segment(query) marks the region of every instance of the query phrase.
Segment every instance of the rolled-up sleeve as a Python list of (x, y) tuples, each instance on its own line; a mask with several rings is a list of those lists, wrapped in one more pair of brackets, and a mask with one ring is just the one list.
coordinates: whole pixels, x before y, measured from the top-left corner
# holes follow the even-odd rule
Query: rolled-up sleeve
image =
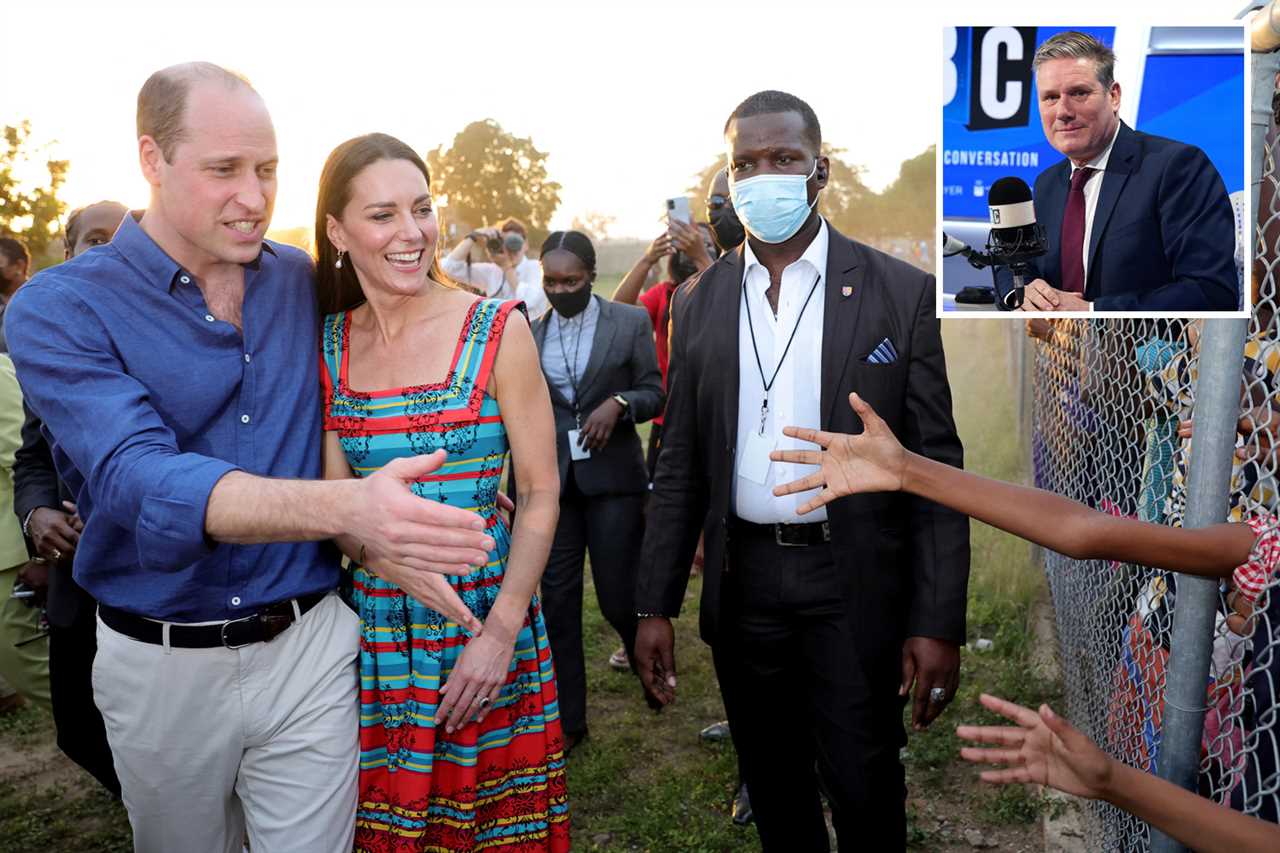
[(4, 327), (24, 395), (32, 410), (43, 420), (54, 442), (84, 477), (90, 500), (87, 521), (100, 512), (116, 525), (135, 531), (139, 562), (143, 568), (160, 570), (184, 567), (210, 554), (215, 545), (204, 533), (208, 499), (218, 480), (239, 466), (223, 460), (179, 450), (175, 436), (151, 404), (146, 387), (126, 372), (104, 323), (65, 282), (54, 279), (21, 289), (6, 311)]

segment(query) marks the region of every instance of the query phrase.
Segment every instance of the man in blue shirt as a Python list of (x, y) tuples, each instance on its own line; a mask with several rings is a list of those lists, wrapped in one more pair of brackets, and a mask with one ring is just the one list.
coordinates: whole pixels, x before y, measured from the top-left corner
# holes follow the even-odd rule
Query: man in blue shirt
[(157, 71), (144, 85), (138, 99), (139, 157), (152, 197), (142, 218), (126, 217), (112, 243), (38, 275), (10, 304), (4, 327), (30, 407), (44, 421), (59, 472), (73, 492), (85, 524), (75, 558), (75, 578), (100, 604), (94, 690), (105, 722), (139, 851), (240, 851), (246, 830), (254, 850), (351, 850), (356, 794), (358, 710), (356, 695), (357, 618), (335, 598), (339, 556), (322, 541), (346, 533), (362, 542), (366, 564), (413, 594), (485, 560), (493, 545), (478, 515), (415, 497), (407, 485), (440, 466), (444, 454), (399, 460), (364, 480), (319, 481), (321, 462), (318, 319), (310, 258), (296, 249), (264, 242), (276, 190), (276, 142), (267, 108), (246, 81), (216, 66), (197, 62)]

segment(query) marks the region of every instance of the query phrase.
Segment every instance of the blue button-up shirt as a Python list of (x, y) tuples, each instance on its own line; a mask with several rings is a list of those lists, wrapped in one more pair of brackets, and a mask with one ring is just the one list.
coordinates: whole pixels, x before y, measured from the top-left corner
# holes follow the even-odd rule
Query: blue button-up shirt
[(3, 326), (28, 404), (43, 421), (58, 471), (74, 494), (85, 525), (73, 564), (76, 581), (102, 603), (155, 619), (188, 622), (238, 618), (274, 602), (336, 587), (339, 556), (331, 546), (315, 542), (250, 545), (215, 544), (203, 530), (208, 498), (217, 481), (232, 470), (279, 478), (319, 478), (322, 464), (321, 400), (317, 369), (319, 325), (311, 259), (296, 248), (268, 243), (256, 262), (245, 266), (243, 332), (211, 315), (194, 277), (164, 253), (129, 215), (111, 243), (35, 275), (10, 301)]

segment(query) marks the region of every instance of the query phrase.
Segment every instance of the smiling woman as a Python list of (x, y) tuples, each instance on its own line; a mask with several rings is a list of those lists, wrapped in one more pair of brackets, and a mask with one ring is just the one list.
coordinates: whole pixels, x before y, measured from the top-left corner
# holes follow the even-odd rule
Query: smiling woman
[[(563, 744), (550, 651), (536, 591), (556, 527), (558, 489), (551, 410), (530, 330), (518, 300), (477, 299), (450, 284), (437, 265), (438, 226), (425, 165), (407, 144), (381, 133), (348, 140), (331, 154), (322, 177), (316, 216), (319, 294), (325, 310), (322, 359), (325, 396), (325, 478), (366, 477), (407, 457), (449, 452), (438, 473), (417, 479), (410, 488), (421, 498), (470, 508), (484, 518), (492, 544), (488, 554), (452, 578), (397, 563), (351, 536), (338, 536), (337, 545), (352, 559), (349, 601), (360, 616), (361, 726), (360, 792), (355, 849), (471, 850), (491, 846), (527, 853), (568, 850), (568, 815)], [(518, 474), (520, 511), (513, 531), (498, 510), (498, 490), (508, 449)]]

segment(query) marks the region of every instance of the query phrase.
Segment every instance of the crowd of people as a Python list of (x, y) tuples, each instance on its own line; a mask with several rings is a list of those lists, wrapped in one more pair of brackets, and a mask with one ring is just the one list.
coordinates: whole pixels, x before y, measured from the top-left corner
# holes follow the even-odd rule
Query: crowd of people
[[(75, 212), (66, 223), (66, 261), (26, 281), (30, 261), (18, 243), (0, 242), (6, 356), (0, 356), (0, 466), (0, 564), (0, 674), (15, 693), (52, 707), (60, 747), (125, 803), (137, 851), (569, 850), (572, 803), (566, 761), (589, 734), (582, 618), (586, 557), (602, 613), (621, 645), (609, 662), (636, 674), (644, 701), (659, 711), (678, 695), (674, 629), (694, 566), (701, 565), (700, 633), (710, 647), (740, 769), (734, 819), (753, 820), (765, 850), (828, 850), (824, 800), (841, 845), (888, 851), (905, 847), (904, 704), (913, 729), (929, 727), (955, 697), (964, 640), (971, 515), (1066, 552), (1084, 549), (1198, 574), (1221, 575), (1248, 560), (1258, 532), (1240, 523), (1192, 532), (1100, 516), (1058, 497), (966, 475), (951, 406), (932, 276), (837, 232), (818, 212), (829, 174), (817, 114), (798, 96), (768, 90), (748, 96), (725, 121), (726, 166), (707, 187), (708, 223), (671, 219), (609, 299), (595, 292), (596, 250), (588, 234), (551, 232), (532, 259), (528, 226), (514, 219), (472, 233), (444, 253), (427, 166), (409, 144), (377, 132), (347, 140), (329, 154), (317, 190), (313, 257), (265, 238), (275, 196), (276, 140), (267, 105), (246, 80), (215, 65), (193, 62), (156, 71), (138, 94), (138, 155), (151, 200), (143, 212), (106, 201)], [(1208, 824), (1221, 827), (1203, 849), (1271, 850), (1280, 829), (1225, 810), (1213, 813), (1127, 774), (1045, 707), (1038, 714), (991, 697), (984, 702), (1017, 727), (960, 730), (961, 737), (1004, 747), (965, 757), (1010, 766), (990, 782), (1035, 781), (1110, 800), (1197, 842)], [(1027, 520), (1034, 509), (1079, 519), (1046, 532)], [(653, 421), (646, 453), (637, 426)]]

